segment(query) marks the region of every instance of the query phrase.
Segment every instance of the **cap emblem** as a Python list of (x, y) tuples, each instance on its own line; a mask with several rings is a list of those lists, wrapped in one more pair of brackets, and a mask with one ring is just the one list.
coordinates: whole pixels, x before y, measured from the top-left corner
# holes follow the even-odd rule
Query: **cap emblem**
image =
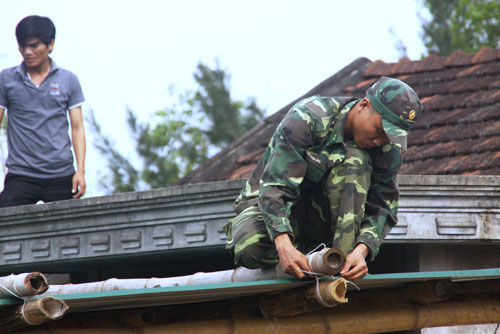
[(408, 116), (409, 119), (412, 120), (416, 117), (416, 112), (415, 110), (411, 110)]

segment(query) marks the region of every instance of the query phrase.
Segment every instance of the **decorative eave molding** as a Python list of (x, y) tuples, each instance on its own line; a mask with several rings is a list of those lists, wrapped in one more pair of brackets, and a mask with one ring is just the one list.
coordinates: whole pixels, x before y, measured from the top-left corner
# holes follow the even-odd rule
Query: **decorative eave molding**
[[(0, 265), (4, 266), (53, 261), (80, 260), (91, 258), (113, 257), (130, 254), (159, 253), (175, 249), (212, 246), (222, 246), (226, 239), (221, 226), (233, 216), (232, 205), (245, 180), (233, 180), (165, 188), (146, 191), (36, 205), (7, 208), (0, 210)], [(500, 242), (500, 176), (400, 176), (398, 179), (401, 191), (399, 222), (387, 237), (387, 242)]]
[(500, 241), (500, 176), (454, 176), (412, 175), (398, 176), (401, 196), (398, 217), (398, 224), (391, 231), (387, 238), (388, 241), (425, 242), (464, 241), (473, 241), (477, 242), (488, 241)]

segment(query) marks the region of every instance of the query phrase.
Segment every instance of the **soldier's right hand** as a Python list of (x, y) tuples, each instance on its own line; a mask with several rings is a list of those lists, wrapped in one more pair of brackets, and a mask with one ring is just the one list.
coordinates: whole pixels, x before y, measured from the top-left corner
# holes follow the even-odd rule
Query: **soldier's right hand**
[(311, 272), (311, 270), (307, 262), (306, 256), (296, 249), (291, 242), (290, 238), (286, 232), (275, 237), (274, 242), (279, 256), (283, 271), (288, 274), (294, 276), (298, 278), (304, 278), (306, 275), (313, 278), (313, 274), (306, 274), (302, 271)]

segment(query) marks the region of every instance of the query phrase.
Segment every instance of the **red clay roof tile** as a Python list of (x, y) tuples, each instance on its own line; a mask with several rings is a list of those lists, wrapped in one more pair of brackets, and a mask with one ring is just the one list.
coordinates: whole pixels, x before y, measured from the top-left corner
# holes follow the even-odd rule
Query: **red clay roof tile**
[(444, 67), (444, 58), (436, 56), (437, 55), (430, 55), (422, 60), (420, 63), (419, 68), (419, 72), (425, 72), (442, 70)]
[(444, 63), (445, 67), (465, 66), (470, 65), (474, 54), (466, 54), (461, 50), (457, 50), (447, 57)]
[(417, 61), (412, 62), (412, 61), (405, 57), (406, 58), (399, 59), (401, 60), (397, 63), (395, 65), (390, 72), (391, 76), (396, 76), (402, 74), (414, 73), (418, 72), (419, 64)]
[(472, 63), (475, 64), (493, 61), (496, 59), (496, 50), (492, 50), (492, 49), (488, 47), (484, 47), (479, 51), (474, 54), (472, 58)]
[[(381, 76), (392, 76), (407, 82), (419, 95), (424, 107), (424, 111), (409, 134), (407, 151), (403, 153), (404, 161), (399, 174), (452, 174), (475, 175), (500, 175), (500, 49), (494, 50), (484, 48), (475, 53), (467, 54), (461, 51), (457, 51), (447, 57), (429, 56), (421, 60), (412, 61), (404, 57), (396, 63), (386, 63), (380, 60), (367, 64), (361, 72), (356, 69), (351, 73), (362, 73), (355, 79), (342, 84), (343, 95), (363, 96), (367, 88)], [(218, 171), (213, 175), (207, 175), (205, 181), (229, 178), (248, 177), (264, 149), (274, 129), (282, 118), (286, 110), (281, 111), (267, 118), (261, 128), (252, 130), (259, 142), (258, 146), (253, 139), (231, 148), (230, 152), (238, 152), (238, 159), (227, 159), (232, 168), (229, 172)], [(334, 76), (321, 84), (335, 85)]]
[(369, 77), (373, 77), (386, 76), (390, 73), (393, 67), (393, 64), (382, 62), (384, 61), (378, 60), (374, 62), (365, 70), (364, 74)]

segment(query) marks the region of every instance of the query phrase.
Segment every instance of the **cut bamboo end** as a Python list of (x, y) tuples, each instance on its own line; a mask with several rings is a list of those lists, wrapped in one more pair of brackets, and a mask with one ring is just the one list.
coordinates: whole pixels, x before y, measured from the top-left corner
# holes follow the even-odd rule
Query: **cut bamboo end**
[(66, 303), (62, 300), (58, 298), (48, 296), (36, 300), (27, 302), (24, 307), (23, 314), (27, 323), (31, 325), (36, 325), (41, 324), (50, 320), (57, 320), (63, 317), (69, 308)]
[(38, 272), (34, 272), (30, 273), (14, 274), (4, 277), (0, 277), (0, 284), (5, 288), (0, 291), (0, 297), (11, 297), (14, 295), (20, 297), (29, 297), (43, 293), (47, 290), (49, 286), (46, 277), (42, 273)]
[(312, 271), (316, 273), (328, 276), (337, 274), (341, 271), (345, 264), (345, 255), (341, 251), (334, 248), (325, 248), (320, 251), (311, 254), (307, 256), (309, 265)]
[(332, 307), (341, 303), (345, 303), (349, 300), (345, 296), (347, 285), (345, 279), (341, 278), (334, 281), (322, 281), (312, 286), (306, 288), (293, 290), (279, 295), (271, 296), (263, 296), (260, 302), (260, 308), (263, 315), (268, 318), (287, 317), (310, 312), (327, 307)]
[[(47, 291), (49, 287), (48, 282), (46, 278), (42, 273), (38, 272), (33, 272), (26, 275), (23, 281), (23, 285), (29, 292), (28, 296), (32, 296), (41, 294)], [(20, 291), (18, 287), (16, 287), (16, 291)]]
[(317, 291), (319, 291), (319, 298), (324, 302), (326, 307), (331, 307), (336, 305), (340, 303), (347, 303), (348, 299), (345, 297), (347, 289), (347, 282), (344, 278), (340, 278), (333, 281), (324, 282), (320, 282)]

